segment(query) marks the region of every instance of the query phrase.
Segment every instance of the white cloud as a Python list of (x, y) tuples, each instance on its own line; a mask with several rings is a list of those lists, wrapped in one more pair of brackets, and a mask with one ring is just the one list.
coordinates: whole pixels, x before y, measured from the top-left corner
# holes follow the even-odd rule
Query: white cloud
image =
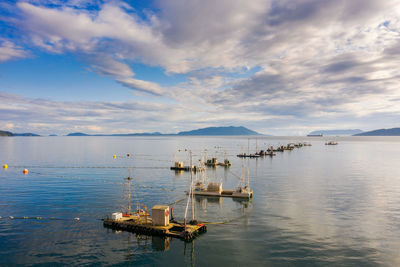
[(8, 61), (9, 60), (19, 58), (23, 58), (28, 56), (30, 54), (22, 49), (24, 48), (22, 48), (9, 41), (0, 39), (0, 41), (2, 41), (0, 45), (0, 62)]
[(161, 87), (157, 84), (152, 82), (140, 80), (132, 78), (118, 78), (117, 81), (118, 82), (125, 86), (130, 88), (133, 89), (145, 92), (156, 95), (160, 95), (164, 94), (164, 91), (162, 87)]

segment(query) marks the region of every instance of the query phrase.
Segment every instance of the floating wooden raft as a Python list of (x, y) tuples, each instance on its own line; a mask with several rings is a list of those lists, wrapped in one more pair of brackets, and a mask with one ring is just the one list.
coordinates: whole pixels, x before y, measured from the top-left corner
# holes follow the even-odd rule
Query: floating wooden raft
[(203, 171), (203, 168), (196, 166), (191, 166), (193, 167), (188, 166), (184, 166), (183, 163), (184, 162), (175, 162), (174, 166), (170, 167), (171, 170), (180, 171), (192, 171), (196, 172), (199, 171)]
[(176, 167), (174, 166), (169, 168), (172, 170), (181, 171), (189, 171), (192, 169), (188, 166), (180, 167)]
[(245, 154), (238, 154), (237, 157), (244, 158), (248, 157), (249, 158), (257, 158), (261, 156), (257, 154), (249, 154), (243, 153)]
[(242, 198), (246, 198), (248, 199), (253, 197), (253, 190), (246, 186), (239, 187), (235, 190), (226, 189), (222, 189), (222, 183), (214, 183), (212, 182), (208, 183), (207, 188), (204, 188), (203, 183), (199, 182), (195, 184), (195, 188), (192, 193), (196, 196), (202, 196), (223, 197)]
[(183, 239), (189, 241), (191, 240), (201, 233), (206, 231), (206, 225), (197, 223), (197, 221), (193, 221), (185, 225), (170, 219), (169, 206), (163, 205), (155, 205), (152, 209), (152, 215), (147, 213), (147, 208), (143, 209), (137, 208), (137, 211), (133, 214), (123, 214), (118, 212), (112, 214), (112, 218), (103, 219), (104, 226), (112, 229), (129, 231), (144, 234), (150, 235), (169, 236)]
[(105, 227), (117, 230), (121, 230), (133, 232), (148, 235), (168, 236), (183, 239), (187, 241), (190, 241), (197, 237), (200, 233), (206, 232), (207, 228), (204, 224), (197, 224), (193, 225), (189, 224), (186, 225), (186, 231), (183, 224), (171, 222), (166, 226), (154, 226), (150, 223), (139, 223), (134, 220), (122, 220), (104, 219), (103, 223)]

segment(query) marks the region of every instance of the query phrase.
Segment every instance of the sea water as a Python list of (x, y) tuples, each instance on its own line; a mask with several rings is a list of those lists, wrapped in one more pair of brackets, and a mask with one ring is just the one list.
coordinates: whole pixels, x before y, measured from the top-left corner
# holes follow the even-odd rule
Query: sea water
[[(8, 169), (0, 169), (0, 265), (130, 265), (219, 266), (223, 264), (239, 266), (309, 265), (400, 266), (400, 137), (336, 137), (337, 146), (326, 146), (327, 137), (172, 137), (4, 137), (0, 138), (0, 165), (8, 164)], [(240, 201), (229, 198), (196, 198), (194, 216), (197, 220), (210, 223), (207, 232), (191, 242), (170, 238), (153, 237), (104, 228), (101, 219), (127, 207), (127, 176), (133, 177), (131, 187), (133, 208), (138, 201), (150, 208), (157, 204), (170, 204), (175, 218), (182, 219), (187, 205), (186, 192), (190, 188), (191, 177), (189, 172), (175, 172), (168, 169), (177, 160), (189, 165), (189, 150), (192, 154), (193, 164), (197, 164), (199, 159), (217, 157), (220, 162), (226, 157), (233, 163), (231, 167), (208, 168), (205, 174), (192, 175), (193, 179), (207, 178), (211, 182), (222, 182), (224, 189), (233, 189), (239, 184), (241, 175), (249, 181), (255, 195), (250, 201)], [(283, 152), (276, 152), (276, 156), (243, 160), (235, 156), (240, 153), (251, 153), (269, 146), (285, 145), (292, 142), (308, 142), (313, 145)], [(187, 218), (192, 219), (190, 202)], [(24, 168), (30, 171), (26, 176), (22, 172)]]

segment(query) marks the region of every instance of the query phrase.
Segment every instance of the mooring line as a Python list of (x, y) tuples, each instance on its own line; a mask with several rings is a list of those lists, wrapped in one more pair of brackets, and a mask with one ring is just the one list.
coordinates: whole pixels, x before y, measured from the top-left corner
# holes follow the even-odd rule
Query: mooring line
[(31, 217), (27, 216), (21, 216), (23, 217), (17, 216), (10, 216), (4, 217), (0, 216), (0, 219), (12, 219), (10, 220), (19, 219), (23, 219), (40, 220), (71, 220), (78, 221), (81, 219), (78, 217), (76, 217), (72, 219), (64, 218), (47, 217), (35, 216)]
[(171, 167), (164, 166), (166, 167), (160, 166), (132, 166), (37, 166), (17, 165), (10, 165), (7, 167), (20, 168), (34, 168), (53, 169), (81, 169), (79, 168), (85, 169), (89, 168), (100, 169), (131, 169), (129, 168), (136, 169), (167, 169)]

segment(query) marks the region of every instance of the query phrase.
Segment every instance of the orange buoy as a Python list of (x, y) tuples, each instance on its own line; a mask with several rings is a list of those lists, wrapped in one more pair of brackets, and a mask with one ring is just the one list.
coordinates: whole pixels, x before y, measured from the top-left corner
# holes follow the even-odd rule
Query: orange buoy
[(28, 169), (24, 169), (23, 172), (23, 174), (28, 174), (29, 173)]

